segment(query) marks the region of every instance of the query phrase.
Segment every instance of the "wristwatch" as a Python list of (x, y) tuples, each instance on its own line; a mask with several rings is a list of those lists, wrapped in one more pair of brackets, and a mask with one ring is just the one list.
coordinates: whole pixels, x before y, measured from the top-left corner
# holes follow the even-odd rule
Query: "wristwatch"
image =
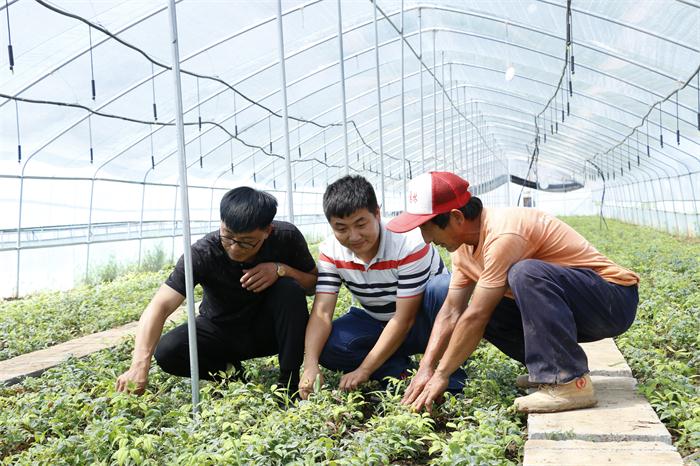
[(284, 277), (286, 274), (286, 270), (283, 266), (283, 265), (277, 262), (276, 265), (276, 272), (278, 277)]

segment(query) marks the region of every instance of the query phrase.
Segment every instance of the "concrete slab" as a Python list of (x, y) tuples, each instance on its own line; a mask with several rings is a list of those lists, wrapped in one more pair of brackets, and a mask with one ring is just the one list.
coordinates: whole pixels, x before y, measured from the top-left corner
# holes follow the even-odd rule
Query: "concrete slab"
[(608, 338), (595, 342), (581, 344), (588, 358), (590, 371), (591, 375), (599, 375), (621, 377), (632, 377), (632, 373), (623, 356), (612, 339)]
[(560, 440), (581, 440), (597, 442), (613, 442), (636, 441), (671, 443), (671, 436), (645, 398), (633, 390), (636, 380), (625, 377), (592, 377), (598, 400), (598, 405), (592, 408), (556, 413), (528, 415), (528, 425), (529, 439)]
[[(26, 377), (39, 375), (46, 370), (59, 364), (71, 357), (83, 357), (97, 351), (117, 346), (125, 338), (134, 334), (139, 322), (132, 322), (106, 331), (96, 333), (58, 344), (48, 348), (29, 353), (4, 361), (0, 361), (0, 384), (11, 385), (17, 383)], [(168, 317), (168, 321), (179, 319), (186, 314), (186, 309), (181, 307)]]
[(551, 440), (529, 440), (525, 446), (525, 454), (523, 466), (595, 466), (604, 465), (627, 466), (683, 466), (683, 460), (675, 448), (668, 444), (657, 442), (590, 442), (578, 440), (555, 441)]

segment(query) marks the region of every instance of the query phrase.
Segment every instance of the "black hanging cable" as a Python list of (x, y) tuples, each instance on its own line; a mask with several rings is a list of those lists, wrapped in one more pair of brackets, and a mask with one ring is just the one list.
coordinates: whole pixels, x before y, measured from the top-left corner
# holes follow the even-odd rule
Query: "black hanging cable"
[[(56, 101), (33, 99), (10, 95), (0, 92), (0, 98), (14, 101), (17, 110), (17, 103), (22, 102), (55, 106), (81, 109), (94, 116), (95, 115), (107, 118), (146, 125), (155, 125), (163, 127), (175, 126), (175, 123), (157, 122), (118, 115), (111, 114), (94, 110), (81, 104)], [(213, 121), (203, 121), (202, 124), (211, 125), (220, 130), (230, 137), (238, 141), (246, 147), (258, 150), (267, 156), (284, 159), (284, 156), (271, 152), (267, 152), (265, 147), (253, 144), (235, 135), (222, 125)], [(185, 122), (184, 126), (191, 126), (198, 125), (198, 122)], [(329, 167), (336, 168), (343, 168), (339, 165), (329, 165), (325, 164)], [(21, 145), (18, 150), (21, 160)], [(317, 159), (312, 159), (320, 163), (325, 163)], [(306, 162), (311, 160), (308, 159), (300, 162)], [(299, 161), (292, 161), (293, 164)]]
[(677, 91), (676, 94), (676, 120), (677, 126), (676, 133), (677, 145), (680, 145), (680, 138), (679, 119), (679, 105), (678, 101), (679, 97), (679, 92), (681, 91)]
[(563, 124), (565, 121), (564, 101), (564, 96), (565, 92), (562, 92), (560, 93), (561, 97), (561, 120)]
[(91, 115), (88, 115), (89, 140), (90, 165), (91, 164), (93, 164), (94, 160), (93, 143), (92, 130), (91, 119)]
[(253, 166), (253, 179), (256, 184), (257, 182), (256, 170), (255, 165), (255, 156), (256, 152), (254, 150), (253, 153), (251, 157)]
[(235, 139), (231, 138), (230, 141), (230, 159), (231, 173), (233, 176), (234, 172), (234, 159), (233, 140)]
[(639, 133), (640, 132), (636, 131), (636, 151), (637, 165), (640, 166), (640, 160), (639, 141)]
[(150, 135), (149, 133), (150, 145), (150, 149), (151, 169), (155, 171), (155, 159), (154, 152), (153, 135), (153, 131), (152, 126), (153, 125), (149, 124), (149, 129)]
[(297, 131), (298, 151), (298, 158), (300, 159), (302, 158), (301, 141), (300, 129), (301, 125), (297, 125)]
[(11, 30), (9, 14), (9, 7), (8, 0), (6, 0), (6, 9), (5, 7), (7, 21), (8, 41), (9, 68), (11, 72), (14, 72), (14, 62), (13, 49), (11, 37)]
[(651, 157), (650, 152), (649, 133), (649, 117), (647, 117), (646, 120), (646, 147), (647, 155), (649, 158)]
[[(571, 51), (570, 72), (571, 76), (575, 74), (575, 62), (573, 50), (573, 40), (572, 11), (570, 5), (570, 1), (568, 1), (568, 9), (567, 7), (568, 13), (567, 19), (568, 25), (567, 23), (568, 31), (567, 40), (569, 47)], [(569, 80), (570, 86), (571, 88), (571, 80)]]
[(157, 111), (156, 99), (155, 88), (155, 79), (154, 66), (152, 62), (151, 65), (151, 72), (152, 76), (151, 80), (152, 88), (152, 104), (154, 120), (156, 121), (158, 120)]
[(324, 162), (327, 163), (327, 154), (326, 135), (326, 131), (324, 128), (323, 132), (323, 136), (324, 154)]
[(558, 117), (557, 101), (556, 97), (555, 97), (553, 109), (553, 119), (555, 123), (555, 131), (558, 135), (559, 126)]
[(271, 118), (272, 117), (268, 116), (268, 124), (269, 142), (269, 149), (271, 153), (273, 150), (272, 136), (271, 127)]
[(92, 30), (91, 26), (88, 26), (89, 34), (89, 46), (90, 60), (91, 80), (91, 84), (92, 100), (94, 101), (96, 98), (96, 85), (94, 75), (94, 63), (93, 52), (92, 39), (91, 30)]
[(20, 132), (19, 117), (18, 102), (19, 101), (15, 100), (16, 122), (17, 145), (18, 153), (18, 163), (21, 163), (22, 159), (22, 149)]
[(662, 148), (664, 147), (663, 136), (662, 116), (662, 105), (663, 104), (659, 103), (659, 122), (660, 142), (660, 147)]
[(631, 171), (631, 157), (630, 142), (628, 138), (627, 145), (627, 156), (628, 166), (628, 170)]
[(543, 118), (543, 140), (545, 144), (547, 141), (546, 122), (546, 112), (542, 114)]
[(273, 159), (271, 166), (272, 164), (272, 171), (273, 185), (273, 189), (274, 189), (278, 188), (276, 186), (275, 166), (275, 162)]
[(236, 95), (234, 92), (233, 96), (233, 100), (234, 118), (234, 133), (237, 137), (238, 135), (237, 112)]

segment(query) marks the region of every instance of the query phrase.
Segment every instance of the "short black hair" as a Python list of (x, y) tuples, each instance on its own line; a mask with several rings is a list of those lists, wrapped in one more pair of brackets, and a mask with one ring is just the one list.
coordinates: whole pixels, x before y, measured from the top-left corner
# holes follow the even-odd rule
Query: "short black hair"
[[(467, 220), (472, 220), (480, 216), (483, 209), (483, 205), (481, 200), (478, 197), (472, 196), (466, 204), (458, 209), (459, 209)], [(445, 228), (449, 222), (450, 212), (439, 214), (430, 220), (441, 229)]]
[(326, 218), (329, 222), (331, 217), (344, 218), (352, 214), (361, 209), (365, 208), (372, 213), (376, 213), (379, 207), (374, 189), (367, 179), (359, 175), (353, 176), (348, 175), (337, 180), (327, 187), (323, 197), (323, 207)]
[(238, 187), (227, 192), (223, 197), (220, 204), (220, 217), (228, 229), (236, 233), (245, 233), (253, 231), (257, 229), (263, 229), (270, 225), (277, 212), (277, 200), (271, 194), (248, 187)]

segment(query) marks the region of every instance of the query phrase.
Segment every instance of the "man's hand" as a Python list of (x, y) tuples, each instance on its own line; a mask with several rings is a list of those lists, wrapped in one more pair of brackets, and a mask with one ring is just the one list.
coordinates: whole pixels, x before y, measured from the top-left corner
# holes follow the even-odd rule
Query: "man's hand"
[(357, 369), (344, 375), (341, 379), (339, 384), (339, 388), (344, 391), (348, 391), (356, 389), (360, 385), (369, 380), (370, 373), (369, 373), (361, 367)]
[(259, 264), (252, 268), (247, 270), (243, 270), (244, 274), (240, 280), (242, 287), (255, 293), (262, 292), (276, 282), (278, 278), (276, 264), (271, 262)]
[(140, 395), (144, 393), (148, 382), (148, 367), (136, 367), (132, 365), (129, 370), (128, 370), (118, 377), (115, 386), (116, 391), (121, 392), (134, 393), (132, 394)]
[(407, 405), (412, 404), (425, 388), (434, 373), (433, 369), (429, 367), (425, 367), (421, 366), (412, 379), (400, 403)]
[(435, 401), (441, 399), (443, 394), (448, 386), (449, 380), (449, 376), (444, 374), (438, 370), (433, 375), (412, 404), (411, 407), (413, 410), (418, 412), (424, 408), (429, 412), (430, 412)]
[(324, 381), (323, 376), (318, 365), (313, 365), (315, 366), (305, 367), (305, 368), (299, 383), (299, 393), (302, 399), (304, 400), (308, 399), (308, 397), (314, 390), (314, 386), (318, 378), (318, 386), (321, 387)]

